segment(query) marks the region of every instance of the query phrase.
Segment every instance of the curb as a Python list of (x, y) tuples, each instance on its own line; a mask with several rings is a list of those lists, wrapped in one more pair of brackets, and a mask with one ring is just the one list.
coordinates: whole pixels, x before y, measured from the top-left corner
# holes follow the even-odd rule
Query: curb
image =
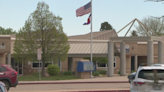
[(91, 91), (66, 91), (69, 92), (130, 92), (130, 90), (101, 90), (93, 91), (95, 90)]
[[(23, 85), (36, 84), (80, 84), (93, 83), (130, 83), (127, 81), (114, 81), (104, 82), (106, 81), (102, 82), (103, 81), (99, 82), (40, 82), (26, 83), (18, 83), (18, 85)], [(80, 90), (80, 92), (81, 92), (81, 91)], [(121, 92), (122, 92), (122, 91), (121, 90)]]

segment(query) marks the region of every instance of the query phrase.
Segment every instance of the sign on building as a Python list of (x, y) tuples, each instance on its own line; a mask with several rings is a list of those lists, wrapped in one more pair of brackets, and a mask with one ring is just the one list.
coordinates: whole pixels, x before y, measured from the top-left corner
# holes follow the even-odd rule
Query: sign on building
[[(129, 52), (129, 48), (130, 46), (129, 45), (125, 45), (125, 49), (127, 54)], [(116, 45), (117, 50), (120, 52), (120, 45)]]
[(126, 45), (125, 47), (126, 49), (127, 54), (129, 51), (129, 45)]

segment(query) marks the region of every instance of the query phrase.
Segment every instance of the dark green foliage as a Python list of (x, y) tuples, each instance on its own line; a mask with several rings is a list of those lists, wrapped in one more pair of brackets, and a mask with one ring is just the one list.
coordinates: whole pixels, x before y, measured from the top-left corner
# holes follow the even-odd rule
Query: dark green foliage
[(138, 36), (137, 32), (136, 31), (132, 31), (131, 34), (131, 36)]
[(66, 76), (71, 75), (72, 75), (72, 72), (70, 71), (64, 71), (62, 74)]
[(59, 66), (55, 65), (48, 65), (47, 70), (47, 71), (50, 76), (54, 76), (59, 74), (60, 70)]
[(132, 70), (131, 73), (132, 73), (137, 71)]
[(93, 76), (99, 76), (100, 75), (99, 71), (94, 71), (93, 74)]
[(7, 28), (7, 29), (0, 27), (0, 34), (6, 35), (9, 34), (15, 34), (17, 32), (15, 31), (11, 28)]
[(100, 31), (111, 30), (114, 28), (107, 22), (105, 22), (101, 24), (101, 26)]
[(107, 71), (105, 70), (98, 70), (100, 74), (105, 75), (106, 75)]

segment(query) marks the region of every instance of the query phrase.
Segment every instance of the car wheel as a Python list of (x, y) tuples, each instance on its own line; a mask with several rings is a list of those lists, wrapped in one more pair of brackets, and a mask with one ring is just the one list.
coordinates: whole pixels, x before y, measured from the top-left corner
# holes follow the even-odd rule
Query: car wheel
[(4, 80), (2, 81), (5, 85), (7, 90), (11, 89), (10, 88), (10, 85), (8, 81)]

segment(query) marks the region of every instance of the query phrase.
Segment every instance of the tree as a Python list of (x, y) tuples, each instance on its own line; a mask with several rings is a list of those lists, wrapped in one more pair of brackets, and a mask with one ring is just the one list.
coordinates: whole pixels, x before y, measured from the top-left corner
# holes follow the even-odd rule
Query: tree
[[(153, 36), (153, 33), (150, 31), (152, 31), (159, 36), (163, 35), (164, 33), (164, 20), (163, 19), (159, 19), (150, 17), (147, 17), (143, 18), (141, 22), (149, 28), (151, 30), (146, 29), (146, 31), (151, 35), (149, 36)], [(139, 25), (137, 26), (135, 26), (137, 32), (139, 36), (146, 36), (146, 34), (143, 28)]]
[(138, 36), (137, 32), (134, 30), (131, 32), (131, 36)]
[(11, 28), (7, 28), (7, 29), (0, 27), (0, 34), (6, 35), (9, 34), (15, 34), (17, 32), (15, 31)]
[(30, 61), (34, 62), (37, 61), (37, 49), (41, 48), (42, 52), (42, 76), (44, 76), (45, 70), (45, 62), (49, 62), (52, 61), (55, 63), (59, 62), (58, 61), (58, 59), (59, 57), (61, 61), (65, 60), (67, 58), (67, 54), (70, 47), (68, 43), (68, 39), (66, 35), (63, 31), (62, 23), (61, 22), (62, 18), (58, 16), (56, 16), (51, 12), (49, 10), (49, 6), (43, 2), (39, 2), (37, 6), (37, 8), (34, 12), (30, 14), (29, 18), (26, 20), (25, 24), (19, 31), (16, 35), (16, 40), (14, 46), (14, 57), (16, 62), (25, 61)]
[(114, 28), (107, 22), (103, 22), (105, 23), (101, 23), (101, 26), (100, 31), (111, 30)]

